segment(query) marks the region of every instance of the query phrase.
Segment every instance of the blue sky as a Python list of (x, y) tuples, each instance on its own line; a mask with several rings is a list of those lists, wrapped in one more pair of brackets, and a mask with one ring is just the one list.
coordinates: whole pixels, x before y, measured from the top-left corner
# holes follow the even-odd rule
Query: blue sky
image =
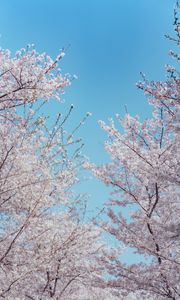
[[(143, 119), (151, 113), (147, 102), (141, 91), (137, 90), (135, 84), (140, 78), (140, 71), (144, 72), (149, 79), (164, 79), (164, 65), (169, 62), (168, 52), (173, 46), (163, 36), (167, 33), (172, 33), (173, 15), (173, 6), (175, 1), (171, 0), (88, 0), (0, 0), (0, 44), (2, 48), (9, 48), (13, 53), (17, 49), (23, 47), (30, 43), (34, 43), (38, 51), (46, 52), (54, 58), (58, 53), (60, 48), (70, 46), (61, 64), (61, 68), (64, 73), (76, 74), (78, 77), (66, 91), (64, 96), (65, 102), (62, 106), (50, 105), (49, 112), (52, 116), (58, 110), (67, 110), (71, 103), (76, 106), (71, 117), (72, 128), (88, 110), (92, 112), (92, 116), (78, 134), (83, 138), (85, 145), (84, 152), (94, 162), (99, 163), (107, 160), (107, 156), (103, 150), (103, 143), (106, 136), (101, 130), (96, 122), (100, 119), (105, 120), (119, 112), (122, 116), (125, 112), (124, 106), (127, 105), (128, 112), (134, 115), (139, 114)], [(108, 196), (107, 191), (103, 185), (94, 180), (83, 183), (80, 189), (92, 194), (90, 201), (92, 207), (98, 206), (106, 200)]]

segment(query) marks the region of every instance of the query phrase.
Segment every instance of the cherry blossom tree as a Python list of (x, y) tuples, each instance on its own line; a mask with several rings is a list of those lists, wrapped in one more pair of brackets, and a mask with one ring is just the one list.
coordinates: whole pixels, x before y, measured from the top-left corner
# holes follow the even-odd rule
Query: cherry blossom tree
[[(102, 220), (100, 225), (106, 232), (110, 233), (119, 244), (119, 248), (126, 247), (131, 249), (142, 258), (138, 263), (135, 257), (133, 264), (123, 263), (120, 253), (115, 257), (104, 256), (99, 262), (104, 266), (109, 275), (102, 284), (116, 289), (121, 294), (124, 290), (124, 298), (131, 293), (138, 294), (140, 299), (157, 299), (161, 300), (170, 299), (176, 300), (180, 298), (180, 205), (179, 198), (180, 168), (179, 159), (180, 137), (180, 84), (179, 73), (174, 66), (166, 66), (168, 74), (166, 81), (153, 81), (149, 82), (144, 78), (138, 85), (145, 93), (153, 110), (152, 117), (141, 122), (138, 116), (132, 117), (127, 113), (122, 120), (118, 114), (116, 117), (116, 123), (111, 118), (109, 124), (100, 121), (100, 126), (108, 134), (109, 138), (104, 147), (111, 157), (111, 162), (101, 166), (86, 164), (87, 168), (91, 169), (96, 177), (112, 188), (111, 198), (107, 206), (108, 221)], [(180, 30), (177, 14), (178, 5), (176, 6), (174, 23), (176, 38), (168, 37), (175, 42), (178, 47), (180, 43)], [(171, 50), (170, 55), (175, 59), (175, 65), (180, 56)], [(121, 129), (116, 127), (119, 122)]]
[[(100, 241), (100, 231), (94, 228), (93, 223), (83, 223), (84, 203), (80, 195), (74, 195), (72, 188), (78, 180), (78, 170), (82, 163), (82, 159), (80, 153), (82, 146), (81, 140), (74, 138), (75, 131), (79, 128), (79, 124), (69, 135), (64, 129), (64, 125), (69, 117), (73, 108), (72, 105), (65, 118), (59, 113), (53, 124), (48, 124), (46, 117), (43, 113), (43, 108), (48, 101), (61, 101), (61, 96), (64, 88), (70, 84), (71, 80), (70, 76), (63, 76), (58, 68), (58, 63), (64, 55), (62, 51), (55, 61), (45, 54), (38, 54), (33, 47), (28, 45), (27, 49), (20, 49), (13, 58), (8, 50), (0, 50), (0, 298), (7, 299), (77, 299), (88, 290), (93, 289), (95, 278), (99, 278), (102, 272), (95, 262), (95, 257), (104, 246)], [(85, 121), (89, 114), (84, 117)]]

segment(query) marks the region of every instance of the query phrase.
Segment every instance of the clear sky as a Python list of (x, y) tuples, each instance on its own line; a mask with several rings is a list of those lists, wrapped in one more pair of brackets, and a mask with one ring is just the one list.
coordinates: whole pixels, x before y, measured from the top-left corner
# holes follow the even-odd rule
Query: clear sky
[[(172, 32), (173, 16), (173, 6), (175, 1), (171, 0), (43, 0), (0, 0), (0, 44), (2, 48), (8, 48), (14, 53), (16, 49), (23, 47), (30, 43), (35, 43), (37, 51), (46, 52), (54, 58), (58, 53), (60, 48), (70, 46), (62, 62), (61, 67), (64, 73), (76, 74), (78, 77), (67, 90), (64, 96), (65, 104), (61, 104), (67, 109), (72, 102), (76, 106), (71, 117), (72, 128), (88, 110), (93, 114), (79, 133), (85, 143), (84, 153), (94, 162), (98, 163), (108, 160), (102, 148), (105, 136), (97, 124), (98, 119), (106, 120), (119, 112), (122, 116), (125, 112), (124, 108), (127, 104), (128, 112), (134, 115), (139, 114), (143, 119), (151, 113), (145, 98), (135, 85), (140, 78), (140, 71), (144, 72), (149, 79), (164, 79), (164, 65), (169, 62), (168, 51), (174, 46), (164, 38), (164, 34)], [(106, 189), (98, 182), (91, 180), (82, 185), (81, 190), (92, 194), (90, 200), (92, 207), (104, 202), (108, 197)], [(51, 105), (48, 112), (53, 115), (62, 106)]]

